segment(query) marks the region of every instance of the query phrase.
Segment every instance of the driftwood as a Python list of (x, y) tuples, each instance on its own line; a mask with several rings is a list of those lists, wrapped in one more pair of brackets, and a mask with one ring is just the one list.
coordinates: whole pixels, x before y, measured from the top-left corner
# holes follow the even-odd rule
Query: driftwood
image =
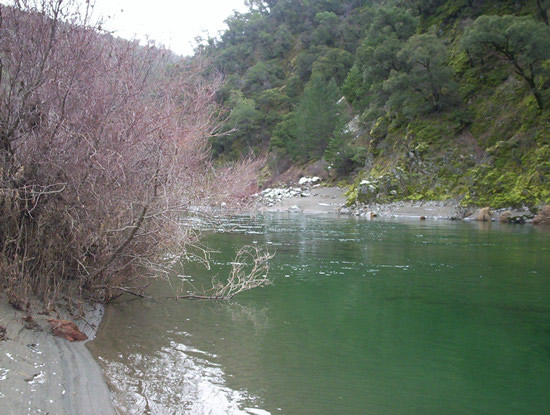
[(47, 319), (50, 324), (54, 335), (64, 338), (67, 340), (72, 342), (77, 341), (83, 341), (88, 339), (88, 337), (78, 329), (78, 328), (73, 322), (66, 320)]
[(254, 288), (264, 286), (271, 285), (272, 281), (268, 278), (269, 260), (274, 256), (266, 250), (253, 246), (244, 246), (237, 254), (233, 262), (229, 279), (225, 282), (218, 281), (213, 283), (213, 287), (202, 293), (192, 293), (185, 295), (178, 295), (177, 299), (214, 300), (227, 300), (232, 298), (239, 293)]

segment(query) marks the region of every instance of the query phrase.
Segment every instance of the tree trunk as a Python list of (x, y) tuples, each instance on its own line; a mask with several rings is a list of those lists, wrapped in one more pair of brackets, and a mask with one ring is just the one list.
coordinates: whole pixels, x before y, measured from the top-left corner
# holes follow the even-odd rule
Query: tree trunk
[(548, 15), (547, 10), (544, 6), (542, 0), (538, 0), (536, 1), (539, 12), (540, 15), (544, 23), (548, 26), (549, 24), (549, 19)]

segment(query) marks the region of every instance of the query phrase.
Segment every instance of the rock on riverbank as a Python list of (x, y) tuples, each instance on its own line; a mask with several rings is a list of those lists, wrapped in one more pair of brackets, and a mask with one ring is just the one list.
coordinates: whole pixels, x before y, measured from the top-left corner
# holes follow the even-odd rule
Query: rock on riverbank
[(340, 212), (350, 214), (355, 216), (366, 217), (370, 219), (374, 217), (424, 219), (462, 219), (464, 215), (456, 201), (401, 201), (384, 204), (363, 204), (356, 205), (350, 208), (342, 208)]
[(302, 177), (296, 186), (282, 187), (272, 188), (266, 189), (256, 195), (257, 206), (258, 210), (266, 212), (312, 213), (338, 213), (338, 210), (346, 203), (345, 190), (337, 187), (325, 187), (320, 185), (320, 179), (317, 177)]
[(360, 217), (371, 219), (378, 217), (383, 218), (430, 219), (463, 220), (469, 221), (478, 220), (498, 221), (506, 223), (530, 223), (535, 215), (528, 208), (518, 209), (500, 209), (496, 210), (464, 207), (456, 200), (434, 201), (401, 201), (381, 204), (373, 203), (364, 204), (360, 203), (350, 206), (346, 206), (346, 189), (337, 187), (321, 186), (317, 180), (313, 181), (309, 178), (304, 178), (295, 186), (272, 188), (266, 189), (256, 195), (257, 206), (258, 210), (267, 212), (310, 213), (327, 213)]
[(370, 218), (371, 219), (375, 217), (421, 219), (439, 219), (454, 220), (477, 221), (488, 221), (506, 223), (515, 223), (519, 224), (528, 223), (533, 220), (534, 215), (528, 208), (516, 209), (498, 209), (465, 207), (461, 206), (459, 202), (455, 200), (448, 200), (444, 201), (401, 201), (383, 204), (358, 204), (351, 207), (341, 207), (338, 213)]
[(89, 339), (93, 338), (103, 312), (101, 307), (86, 306), (84, 319), (74, 320), (66, 310), (59, 309), (49, 316), (33, 313), (29, 319), (28, 314), (14, 309), (7, 301), (6, 296), (0, 293), (0, 326), (5, 328), (4, 340), (0, 340), (0, 391), (1, 413), (10, 414), (114, 414), (110, 393), (99, 366), (83, 342), (72, 342), (52, 335), (48, 319), (72, 319)]

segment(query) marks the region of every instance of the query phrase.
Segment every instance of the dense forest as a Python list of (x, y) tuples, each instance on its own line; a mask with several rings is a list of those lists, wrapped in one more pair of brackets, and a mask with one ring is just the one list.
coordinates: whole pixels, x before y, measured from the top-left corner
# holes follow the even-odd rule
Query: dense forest
[(550, 53), (549, 0), (492, 0), (248, 0), (248, 13), (236, 13), (227, 19), (228, 29), (215, 39), (209, 39), (197, 48), (197, 54), (210, 56), (226, 79), (216, 98), (229, 111), (224, 134), (212, 139), (213, 153), (220, 160), (234, 160), (253, 153), (268, 156), (259, 184), (273, 184), (290, 166), (324, 166), (331, 180), (352, 183), (349, 202), (386, 202), (405, 199), (420, 200), (459, 199), (463, 205), (534, 206), (550, 202)]

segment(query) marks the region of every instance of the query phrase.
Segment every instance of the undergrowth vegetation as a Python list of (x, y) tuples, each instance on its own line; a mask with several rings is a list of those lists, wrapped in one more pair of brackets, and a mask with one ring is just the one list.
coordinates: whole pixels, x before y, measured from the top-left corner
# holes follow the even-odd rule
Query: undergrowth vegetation
[(213, 73), (206, 76), (202, 62), (178, 59), (165, 50), (113, 38), (90, 20), (90, 8), (84, 10), (76, 3), (57, 0), (45, 2), (17, 2), (17, 7), (0, 6), (0, 285), (16, 308), (25, 307), (30, 296), (36, 294), (46, 303), (62, 298), (107, 301), (122, 292), (138, 291), (147, 284), (147, 277), (163, 276), (166, 253), (182, 256), (199, 237), (193, 229), (182, 225), (181, 217), (192, 214), (193, 206), (237, 202), (251, 191), (256, 167), (248, 161), (226, 168), (214, 168), (210, 160), (208, 138), (218, 130), (220, 111), (214, 99), (221, 78)]

